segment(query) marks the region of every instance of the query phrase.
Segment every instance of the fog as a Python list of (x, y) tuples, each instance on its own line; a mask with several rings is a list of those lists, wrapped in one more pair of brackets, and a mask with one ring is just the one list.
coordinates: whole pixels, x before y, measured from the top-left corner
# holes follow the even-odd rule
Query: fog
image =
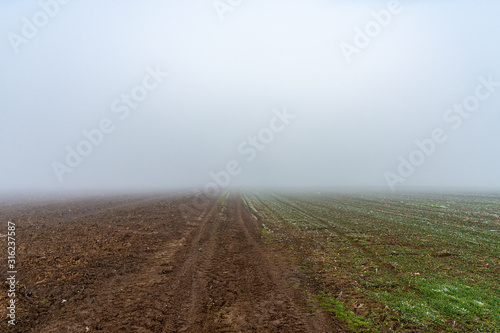
[(416, 188), (474, 188), (500, 190), (500, 154), (500, 43), (500, 4), (496, 1), (376, 1), (295, 0), (145, 1), (41, 1), (0, 1), (0, 157), (0, 192), (109, 190), (120, 191), (169, 190), (218, 187), (335, 188), (367, 187), (401, 191)]

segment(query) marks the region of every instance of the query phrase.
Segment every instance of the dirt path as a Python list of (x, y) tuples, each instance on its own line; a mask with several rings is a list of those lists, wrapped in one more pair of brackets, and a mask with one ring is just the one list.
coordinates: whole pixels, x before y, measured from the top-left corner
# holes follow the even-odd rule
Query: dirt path
[(265, 254), (253, 220), (243, 213), (240, 198), (233, 197), (212, 211), (203, 221), (198, 233), (186, 252), (179, 256), (187, 258), (176, 272), (170, 293), (173, 304), (170, 319), (166, 325), (167, 331), (178, 332), (330, 332), (341, 331), (340, 327), (319, 313), (313, 318), (304, 311), (303, 306), (296, 303), (297, 294), (285, 279), (284, 268)]
[[(233, 196), (208, 204), (201, 215), (192, 217), (188, 222), (182, 219), (176, 202), (152, 204), (142, 208), (140, 214), (131, 215), (130, 207), (122, 208), (122, 212), (107, 210), (90, 217), (86, 216), (90, 223), (98, 225), (113, 216), (140, 216), (141, 228), (127, 228), (127, 240), (142, 251), (135, 254), (130, 253), (118, 263), (98, 266), (97, 277), (92, 282), (81, 285), (71, 280), (59, 282), (71, 290), (63, 302), (54, 303), (37, 317), (32, 316), (21, 331), (34, 332), (245, 332), (344, 332), (342, 326), (320, 311), (310, 314), (306, 307), (306, 295), (298, 288), (293, 288), (290, 281), (295, 273), (274, 257), (273, 249), (262, 241), (255, 220), (244, 207), (239, 197)], [(41, 298), (45, 297), (42, 289), (37, 290), (37, 281), (22, 281)], [(112, 230), (107, 237), (121, 237), (118, 230)], [(32, 313), (37, 311), (38, 298), (30, 307)], [(51, 285), (51, 296), (56, 293), (59, 285)], [(126, 260), (128, 269), (121, 267)], [(142, 228), (148, 220), (146, 229)]]

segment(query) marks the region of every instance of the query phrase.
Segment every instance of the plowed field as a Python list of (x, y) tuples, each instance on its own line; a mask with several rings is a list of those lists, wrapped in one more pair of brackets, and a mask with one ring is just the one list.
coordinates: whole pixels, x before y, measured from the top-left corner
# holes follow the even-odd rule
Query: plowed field
[[(230, 196), (206, 204), (200, 214), (186, 217), (181, 214), (179, 207), (193, 198), (187, 197), (131, 198), (71, 201), (67, 200), (59, 203), (21, 204), (3, 204), (0, 216), (2, 220), (16, 223), (16, 245), (17, 261), (16, 326), (8, 326), (5, 318), (0, 324), (0, 330), (14, 332), (300, 332), (344, 332), (343, 326), (336, 319), (322, 311), (309, 311), (308, 296), (300, 285), (307, 284), (306, 277), (284, 263), (276, 249), (264, 242), (258, 221), (249, 213), (238, 196)], [(1, 296), (0, 317), (6, 318), (7, 292), (7, 286)], [(7, 276), (5, 264), (0, 269), (1, 276)], [(1, 262), (6, 262), (6, 249), (2, 253)], [(5, 239), (6, 227), (1, 236)]]

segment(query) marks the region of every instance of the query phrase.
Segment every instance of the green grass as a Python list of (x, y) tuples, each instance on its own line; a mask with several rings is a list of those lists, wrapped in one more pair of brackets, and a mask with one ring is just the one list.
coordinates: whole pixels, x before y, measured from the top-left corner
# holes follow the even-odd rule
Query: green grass
[(402, 318), (414, 323), (421, 327), (444, 326), (452, 321), (469, 330), (480, 328), (489, 332), (494, 332), (500, 325), (499, 315), (500, 311), (500, 300), (485, 286), (469, 285), (456, 281), (432, 278), (427, 279), (418, 277), (412, 281), (412, 289), (409, 291), (402, 288), (389, 292), (374, 293), (373, 296), (389, 306), (393, 310), (397, 311), (401, 314)]
[[(415, 282), (415, 294), (394, 295), (400, 298), (399, 303), (403, 297), (411, 296), (414, 301), (420, 300), (430, 312), (438, 314), (435, 319), (429, 321), (435, 323), (444, 323), (446, 318), (452, 318), (463, 326), (469, 329), (474, 329), (475, 325), (474, 323), (481, 319), (481, 328), (488, 329), (492, 331), (500, 326), (500, 300), (491, 291), (488, 286), (479, 284), (473, 285), (469, 285), (459, 281), (430, 278), (431, 279), (418, 279)], [(401, 311), (414, 321), (423, 324), (427, 322), (421, 315), (423, 311), (420, 311), (420, 315), (413, 310), (409, 311)]]
[[(499, 208), (500, 196), (488, 196), (442, 195), (436, 198), (419, 195), (401, 197), (395, 196), (362, 197), (351, 195), (295, 195), (259, 194), (245, 197), (245, 202), (265, 226), (262, 231), (267, 240), (291, 252), (298, 265), (305, 260), (309, 263), (304, 273), (325, 284), (340, 286), (353, 299), (373, 300), (376, 304), (370, 303), (375, 309), (364, 315), (370, 318), (373, 327), (391, 326), (392, 329), (448, 332), (500, 332), (500, 233), (491, 231), (500, 229)], [(345, 309), (350, 300), (342, 298), (345, 303), (327, 297), (332, 291), (326, 286), (317, 300), (321, 306), (356, 329), (368, 329)], [(429, 204), (431, 198), (438, 204)]]
[(315, 303), (319, 307), (326, 311), (331, 313), (337, 318), (344, 322), (351, 331), (356, 332), (376, 332), (374, 326), (369, 319), (361, 318), (363, 317), (358, 316), (352, 311), (347, 310), (344, 304), (340, 301), (333, 297), (326, 294), (327, 293), (322, 292), (314, 298)]
[(425, 206), (433, 208), (440, 208), (444, 209), (448, 208), (448, 207), (444, 205), (430, 204), (422, 204), (422, 206)]

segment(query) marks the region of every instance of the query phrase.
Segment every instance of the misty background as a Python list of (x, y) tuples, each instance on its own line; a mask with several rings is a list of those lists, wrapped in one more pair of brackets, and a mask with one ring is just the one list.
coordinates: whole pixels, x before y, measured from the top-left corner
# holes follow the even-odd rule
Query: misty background
[[(429, 138), (434, 128), (442, 128), (449, 137), (397, 189), (405, 189), (424, 186), (499, 189), (500, 86), (456, 131), (442, 119), (445, 111), (475, 92), (479, 77), (500, 79), (500, 3), (493, 1), (400, 1), (401, 12), (392, 16), (389, 24), (348, 62), (340, 47), (342, 43), (354, 44), (355, 30), (374, 20), (371, 12), (387, 9), (389, 1), (288, 0), (220, 1), (232, 8), (221, 15), (212, 1), (69, 1), (65, 4), (57, 2), (59, 9), (34, 36), (16, 47), (12, 44), (13, 33), (21, 36), (25, 17), (33, 23), (33, 17), (48, 1), (0, 1), (0, 191), (155, 190), (201, 187), (211, 180), (209, 173), (225, 169), (228, 161), (238, 160), (242, 172), (231, 178), (231, 186), (328, 187), (370, 186), (388, 189), (385, 172), (397, 173), (400, 155), (407, 157), (416, 147), (414, 141)], [(60, 180), (53, 169), (54, 162), (65, 164), (68, 146), (74, 149), (85, 137), (81, 131), (98, 128), (101, 120), (111, 119), (114, 128), (90, 154)], [(237, 150), (240, 145), (268, 126), (276, 111), (285, 109), (296, 117), (250, 162)], [(113, 102), (142, 83), (150, 68), (169, 73), (124, 120), (112, 109)]]

